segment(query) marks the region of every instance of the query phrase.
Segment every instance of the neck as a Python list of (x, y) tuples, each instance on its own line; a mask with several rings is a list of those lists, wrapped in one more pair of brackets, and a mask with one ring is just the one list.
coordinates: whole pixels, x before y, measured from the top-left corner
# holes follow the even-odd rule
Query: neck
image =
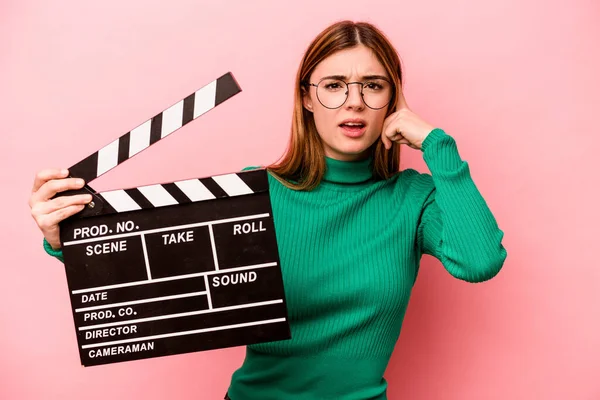
[(354, 184), (366, 182), (372, 179), (373, 175), (372, 168), (372, 157), (354, 161), (342, 161), (325, 156), (326, 170), (322, 181), (334, 183), (349, 184)]

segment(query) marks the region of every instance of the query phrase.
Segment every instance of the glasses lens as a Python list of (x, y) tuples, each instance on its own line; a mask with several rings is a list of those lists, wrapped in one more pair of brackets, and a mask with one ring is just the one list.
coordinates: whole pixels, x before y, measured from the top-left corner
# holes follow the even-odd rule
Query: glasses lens
[(319, 84), (317, 88), (317, 96), (322, 105), (328, 108), (337, 108), (341, 106), (346, 100), (347, 88), (345, 82), (335, 79), (323, 79)]
[(366, 105), (371, 108), (378, 109), (382, 108), (389, 104), (391, 100), (392, 96), (392, 88), (391, 84), (387, 81), (382, 79), (376, 79), (367, 81), (363, 85), (363, 98)]

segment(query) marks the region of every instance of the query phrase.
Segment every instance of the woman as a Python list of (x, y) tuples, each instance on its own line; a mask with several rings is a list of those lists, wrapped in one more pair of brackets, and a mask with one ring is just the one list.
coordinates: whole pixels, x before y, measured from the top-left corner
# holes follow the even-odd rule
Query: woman
[[(426, 253), (437, 258), (452, 276), (470, 282), (482, 282), (499, 273), (507, 254), (502, 244), (503, 233), (471, 178), (468, 165), (459, 155), (454, 139), (444, 131), (429, 124), (409, 110), (402, 92), (402, 75), (398, 54), (383, 34), (371, 24), (343, 21), (329, 27), (316, 37), (307, 50), (297, 73), (291, 138), (288, 150), (280, 162), (268, 167), (271, 197), (292, 336), (289, 340), (247, 346), (245, 362), (233, 375), (228, 394), (233, 400), (261, 399), (386, 399), (386, 382), (383, 376), (398, 336), (422, 255)], [(83, 195), (48, 200), (58, 191), (80, 188), (84, 183), (67, 177), (66, 171), (41, 171), (36, 179), (30, 202), (32, 213), (45, 236), (44, 245), (49, 254), (60, 257), (58, 222), (82, 209), (91, 199)], [(399, 170), (400, 147), (402, 143), (421, 152), (432, 174), (419, 173), (413, 169)]]

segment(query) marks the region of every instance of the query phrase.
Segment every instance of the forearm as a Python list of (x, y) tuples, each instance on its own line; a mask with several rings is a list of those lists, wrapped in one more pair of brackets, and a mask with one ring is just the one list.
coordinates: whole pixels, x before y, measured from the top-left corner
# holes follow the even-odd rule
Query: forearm
[(502, 244), (503, 233), (499, 228), (495, 218), (471, 177), (468, 164), (460, 158), (454, 139), (440, 130), (433, 130), (423, 143), (423, 157), (431, 172), (435, 188), (430, 199), (429, 210), (424, 216), (422, 239), (429, 242), (424, 244), (425, 248), (431, 249), (431, 253), (439, 259), (450, 273), (457, 278), (472, 282), (484, 281), (493, 277), (499, 272), (508, 254)]

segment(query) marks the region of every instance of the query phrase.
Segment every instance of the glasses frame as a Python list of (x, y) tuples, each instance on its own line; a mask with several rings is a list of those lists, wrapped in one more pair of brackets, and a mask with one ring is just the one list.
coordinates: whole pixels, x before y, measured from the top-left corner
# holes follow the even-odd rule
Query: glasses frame
[(340, 106), (336, 107), (327, 107), (321, 100), (318, 93), (318, 89), (319, 85), (323, 80), (332, 78), (325, 77), (320, 80), (316, 83), (306, 82), (304, 83), (308, 86), (312, 86), (316, 87), (316, 95), (319, 102), (322, 106), (328, 109), (337, 109), (342, 107), (346, 102), (348, 100), (350, 87), (349, 85), (354, 84), (360, 84), (360, 93), (362, 102), (369, 108), (375, 110), (379, 110), (389, 106), (393, 99), (395, 94), (395, 86), (390, 80), (382, 78), (377, 78), (383, 80), (384, 80), (390, 84), (392, 88), (392, 94), (390, 97), (390, 99), (384, 106), (377, 108), (372, 107), (367, 104), (364, 98), (364, 93), (363, 93), (365, 82), (358, 82), (360, 81), (352, 82), (347, 82), (341, 79), (336, 80), (343, 82), (346, 86), (346, 91), (345, 95), (346, 97), (344, 101)]

